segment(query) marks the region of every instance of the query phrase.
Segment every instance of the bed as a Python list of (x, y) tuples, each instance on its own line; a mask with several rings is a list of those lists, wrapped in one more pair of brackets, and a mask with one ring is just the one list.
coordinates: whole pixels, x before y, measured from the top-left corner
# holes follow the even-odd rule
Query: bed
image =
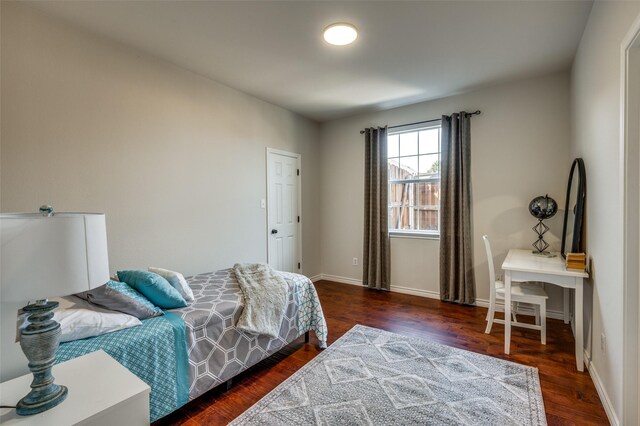
[(321, 347), (326, 347), (327, 327), (315, 288), (307, 277), (295, 273), (278, 272), (288, 284), (288, 302), (278, 338), (259, 336), (236, 330), (235, 325), (242, 311), (244, 299), (232, 269), (227, 269), (186, 278), (195, 296), (195, 301), (184, 308), (165, 311), (165, 315), (145, 320), (139, 326), (86, 339), (62, 343), (58, 349), (56, 364), (101, 349), (117, 360), (151, 387), (150, 410), (151, 421), (157, 420), (271, 355), (309, 331), (314, 331)]

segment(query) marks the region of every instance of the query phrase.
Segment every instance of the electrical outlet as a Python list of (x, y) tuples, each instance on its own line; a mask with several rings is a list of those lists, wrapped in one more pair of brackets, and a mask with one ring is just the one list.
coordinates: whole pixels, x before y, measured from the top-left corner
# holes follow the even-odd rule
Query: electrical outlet
[(604, 353), (606, 350), (606, 337), (604, 333), (602, 333), (601, 336), (601, 351)]
[(356, 257), (354, 257), (352, 261), (353, 266), (357, 266), (358, 264), (358, 258)]
[(260, 202), (260, 207), (263, 209), (267, 208), (266, 207), (266, 201), (265, 199), (261, 199)]

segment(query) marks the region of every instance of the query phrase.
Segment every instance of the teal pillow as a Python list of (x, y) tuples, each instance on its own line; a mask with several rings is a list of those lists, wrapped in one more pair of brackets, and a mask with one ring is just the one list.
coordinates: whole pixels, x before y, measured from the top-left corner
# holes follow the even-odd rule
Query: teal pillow
[(111, 280), (106, 283), (106, 287), (114, 291), (114, 293), (118, 293), (128, 297), (135, 301), (138, 304), (149, 310), (153, 313), (151, 316), (163, 315), (164, 313), (160, 308), (156, 306), (140, 293), (124, 282), (120, 282)]
[(126, 283), (139, 292), (157, 306), (164, 309), (171, 309), (184, 307), (188, 305), (185, 300), (175, 288), (171, 286), (169, 282), (158, 274), (140, 270), (126, 270), (117, 272), (119, 281)]

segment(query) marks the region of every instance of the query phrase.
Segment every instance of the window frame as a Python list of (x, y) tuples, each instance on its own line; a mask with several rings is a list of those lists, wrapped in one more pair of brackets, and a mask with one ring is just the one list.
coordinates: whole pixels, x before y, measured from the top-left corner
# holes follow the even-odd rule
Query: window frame
[[(441, 163), (442, 142), (441, 137), (441, 120), (434, 120), (427, 123), (415, 124), (404, 126), (395, 126), (393, 130), (389, 130), (387, 134), (387, 141), (389, 136), (405, 133), (415, 133), (426, 130), (435, 129), (440, 129), (439, 135), (438, 152), (438, 161)], [(436, 239), (440, 238), (441, 217), (440, 210), (440, 204), (438, 204), (438, 227), (437, 231), (429, 230), (417, 230), (393, 229), (389, 225), (389, 237), (394, 238)], [(391, 184), (418, 183), (441, 182), (441, 172), (439, 169), (437, 178), (432, 176), (407, 179), (388, 179), (388, 194), (391, 194)], [(390, 210), (392, 208), (390, 199), (387, 200), (387, 209), (389, 210), (388, 221), (391, 219)], [(400, 159), (409, 156), (401, 156), (398, 150), (398, 155), (391, 158), (400, 160)], [(435, 153), (419, 154), (419, 144), (416, 156), (423, 155), (430, 155)], [(389, 157), (387, 154), (387, 167), (388, 167)], [(387, 152), (388, 154), (388, 144), (387, 146)]]

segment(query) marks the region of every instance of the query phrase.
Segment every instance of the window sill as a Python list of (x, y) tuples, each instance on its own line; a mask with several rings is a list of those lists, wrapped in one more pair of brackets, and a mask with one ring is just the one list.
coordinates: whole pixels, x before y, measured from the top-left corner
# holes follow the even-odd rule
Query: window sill
[(441, 239), (439, 234), (416, 233), (414, 232), (390, 231), (389, 234), (390, 238), (399, 238), (420, 239), (437, 240)]

